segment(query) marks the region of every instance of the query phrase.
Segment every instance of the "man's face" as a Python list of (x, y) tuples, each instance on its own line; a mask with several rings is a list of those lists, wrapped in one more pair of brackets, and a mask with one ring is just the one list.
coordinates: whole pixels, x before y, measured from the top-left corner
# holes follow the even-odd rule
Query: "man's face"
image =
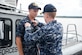
[(36, 17), (38, 13), (38, 9), (30, 9), (29, 11), (30, 15), (34, 18)]

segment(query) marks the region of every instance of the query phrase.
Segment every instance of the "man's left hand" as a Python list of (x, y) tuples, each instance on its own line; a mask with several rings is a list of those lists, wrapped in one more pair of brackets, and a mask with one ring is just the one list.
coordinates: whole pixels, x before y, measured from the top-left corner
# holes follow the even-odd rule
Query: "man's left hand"
[(34, 20), (32, 22), (34, 26), (37, 26), (38, 25), (38, 21)]

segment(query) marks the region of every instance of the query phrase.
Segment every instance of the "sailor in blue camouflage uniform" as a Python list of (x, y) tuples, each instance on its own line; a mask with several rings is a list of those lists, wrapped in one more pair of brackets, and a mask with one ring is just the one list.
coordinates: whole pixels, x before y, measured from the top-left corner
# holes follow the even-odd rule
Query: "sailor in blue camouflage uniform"
[[(42, 9), (35, 4), (36, 3), (31, 3), (28, 8), (29, 9), (29, 13), (30, 13), (27, 17), (23, 19), (17, 24), (16, 31), (16, 42), (19, 54), (20, 55), (37, 55), (37, 53), (33, 51), (37, 51), (37, 49), (35, 43), (35, 42), (30, 41), (32, 42), (28, 42), (28, 46), (26, 46), (26, 42), (24, 40), (24, 36), (26, 28), (26, 26), (27, 22), (31, 24), (31, 28), (29, 29), (32, 29), (28, 32), (30, 33), (35, 31), (39, 28), (43, 26), (44, 25), (36, 20), (35, 19), (36, 16), (39, 9)], [(33, 23), (32, 20), (37, 21), (37, 26), (33, 26), (35, 25)], [(34, 18), (31, 18), (32, 17)], [(31, 49), (31, 47), (32, 47), (32, 48)]]
[(24, 39), (27, 44), (29, 44), (27, 43), (31, 41), (38, 42), (39, 43), (38, 47), (39, 49), (39, 53), (40, 51), (39, 55), (62, 55), (62, 42), (63, 32), (63, 28), (61, 23), (57, 22), (58, 21), (53, 19), (55, 18), (57, 9), (51, 4), (46, 4), (48, 5), (45, 5), (43, 13), (44, 13), (44, 16), (45, 22), (48, 23), (44, 26), (40, 28), (39, 27), (37, 31), (36, 29), (36, 31), (32, 33), (33, 32), (29, 33), (31, 29), (29, 28), (31, 28), (29, 22), (27, 25), (25, 32)]

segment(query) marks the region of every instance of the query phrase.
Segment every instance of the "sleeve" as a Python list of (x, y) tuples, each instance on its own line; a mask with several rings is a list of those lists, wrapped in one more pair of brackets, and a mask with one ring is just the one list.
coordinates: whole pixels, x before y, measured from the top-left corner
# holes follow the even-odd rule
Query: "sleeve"
[(34, 32), (40, 28), (44, 26), (44, 24), (39, 22), (38, 21), (38, 25), (33, 27), (33, 32)]
[(37, 26), (40, 27), (44, 26), (44, 24), (39, 22)]
[(63, 28), (62, 25), (59, 29), (58, 33), (60, 34), (58, 34), (56, 39), (57, 43), (56, 46), (57, 44), (56, 48), (57, 46), (56, 50), (57, 48), (56, 52), (57, 50), (58, 54), (62, 54), (62, 42), (63, 32)]
[(44, 27), (46, 26), (44, 26), (40, 28), (36, 31), (32, 33), (27, 32), (30, 30), (26, 30), (25, 32), (26, 34), (24, 36), (24, 40), (27, 41), (32, 41), (30, 40), (36, 41), (45, 35), (46, 35), (48, 30)]
[(23, 37), (24, 35), (24, 26), (21, 20), (17, 25), (16, 30), (16, 37)]

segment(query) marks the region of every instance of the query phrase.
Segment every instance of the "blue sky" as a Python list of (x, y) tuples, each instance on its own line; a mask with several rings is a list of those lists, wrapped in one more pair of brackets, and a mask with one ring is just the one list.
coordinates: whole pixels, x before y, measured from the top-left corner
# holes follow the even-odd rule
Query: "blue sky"
[(28, 5), (33, 2), (37, 3), (42, 9), (42, 10), (38, 12), (40, 13), (43, 11), (43, 7), (47, 4), (50, 3), (54, 5), (57, 9), (58, 10), (57, 15), (60, 16), (82, 16), (82, 0), (19, 0), (18, 3), (17, 9), (21, 8), (20, 7), (20, 4), (23, 4), (21, 6), (23, 11), (24, 10), (28, 11)]

